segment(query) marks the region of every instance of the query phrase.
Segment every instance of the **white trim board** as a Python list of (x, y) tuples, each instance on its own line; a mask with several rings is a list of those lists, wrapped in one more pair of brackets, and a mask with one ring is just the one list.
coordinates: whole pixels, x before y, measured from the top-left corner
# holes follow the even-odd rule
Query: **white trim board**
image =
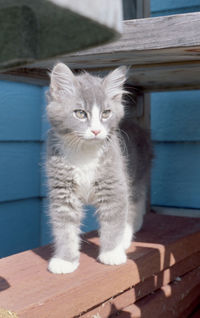
[(200, 216), (200, 209), (195, 209), (177, 208), (172, 207), (156, 206), (151, 206), (151, 210), (155, 211), (157, 214), (172, 215), (176, 216), (191, 217), (195, 217), (199, 218)]

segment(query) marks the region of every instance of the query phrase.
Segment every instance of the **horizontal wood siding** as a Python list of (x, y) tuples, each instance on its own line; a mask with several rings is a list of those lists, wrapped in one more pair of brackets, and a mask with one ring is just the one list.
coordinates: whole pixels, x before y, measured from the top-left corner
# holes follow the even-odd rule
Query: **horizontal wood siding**
[(1, 203), (0, 204), (0, 258), (11, 254), (20, 252), (29, 249), (34, 248), (40, 245), (40, 198), (31, 199)]
[(158, 205), (193, 208), (200, 208), (200, 171), (199, 167), (200, 157), (200, 146), (197, 147), (195, 143), (163, 143), (154, 143), (155, 156), (152, 173), (152, 187), (151, 185), (152, 201), (151, 199), (153, 205)]
[[(152, 173), (152, 183), (151, 192), (153, 205), (189, 208), (193, 209), (197, 209), (195, 215), (199, 215), (200, 201), (200, 172), (199, 168), (200, 158), (200, 90), (187, 92), (185, 91), (174, 92), (156, 93), (151, 94), (151, 118), (152, 138), (154, 142), (155, 156)], [(190, 0), (192, 1), (182, 0), (177, 1), (171, 0), (162, 1), (156, 0), (151, 0), (151, 15), (156, 16), (183, 13), (196, 11), (200, 11), (200, 0)], [(181, 208), (175, 211), (181, 214)]]
[(3, 81), (0, 81), (0, 141), (30, 141), (36, 141), (40, 140), (41, 128), (41, 122), (40, 118), (41, 114), (41, 91), (40, 87), (32, 85), (26, 84)]
[(38, 86), (6, 81), (0, 81), (0, 257), (35, 247), (40, 246), (40, 214), (41, 210), (40, 189), (41, 148), (41, 100), (43, 96), (42, 88)]
[(0, 202), (5, 201), (16, 200), (25, 198), (36, 197), (40, 196), (40, 143), (34, 143), (30, 142), (26, 143), (22, 142), (0, 142), (0, 154), (1, 152), (0, 161), (0, 181)]
[(200, 141), (200, 90), (187, 92), (187, 91), (176, 92), (156, 93), (151, 94), (151, 116), (152, 138), (155, 141)]
[(174, 14), (191, 12), (200, 11), (200, 1), (198, 0), (173, 0), (163, 0), (165, 1), (157, 0), (151, 0), (151, 15), (153, 16), (157, 16)]

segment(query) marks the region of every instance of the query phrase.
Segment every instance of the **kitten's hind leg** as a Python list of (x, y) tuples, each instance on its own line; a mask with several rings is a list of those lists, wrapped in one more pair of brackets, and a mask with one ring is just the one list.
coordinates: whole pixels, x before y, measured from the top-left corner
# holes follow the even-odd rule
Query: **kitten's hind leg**
[(134, 234), (140, 230), (142, 226), (143, 222), (143, 218), (146, 211), (146, 195), (142, 195), (138, 200), (134, 202), (134, 201), (131, 202), (128, 210), (128, 214), (126, 223), (125, 228), (124, 234), (124, 238), (123, 245), (124, 243), (124, 248), (127, 249), (130, 247), (131, 243), (134, 238)]

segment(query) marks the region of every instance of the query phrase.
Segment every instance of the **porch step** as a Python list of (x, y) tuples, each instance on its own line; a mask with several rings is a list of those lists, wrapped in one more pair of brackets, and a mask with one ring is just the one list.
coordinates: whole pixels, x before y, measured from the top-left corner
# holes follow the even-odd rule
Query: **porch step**
[[(14, 312), (21, 318), (46, 318), (97, 317), (105, 318), (126, 309), (130, 311), (126, 317), (146, 317), (142, 316), (134, 316), (131, 310), (144, 303), (147, 311), (146, 298), (151, 299), (155, 302), (163, 296), (162, 301), (167, 303), (174, 308), (175, 304), (182, 300), (174, 298), (172, 302), (167, 302), (171, 299), (165, 294), (166, 286), (173, 286), (172, 291), (186, 286), (191, 296), (188, 301), (187, 308), (192, 304), (200, 290), (199, 286), (200, 282), (200, 219), (169, 216), (150, 213), (145, 217), (144, 227), (137, 235), (135, 240), (127, 252), (128, 260), (126, 264), (119, 266), (107, 266), (96, 262), (99, 246), (99, 241), (95, 232), (87, 234), (84, 238), (79, 268), (73, 273), (65, 275), (57, 275), (47, 272), (47, 261), (50, 256), (52, 248), (48, 246), (10, 256), (0, 260), (0, 307)], [(147, 296), (156, 291), (155, 295)]]

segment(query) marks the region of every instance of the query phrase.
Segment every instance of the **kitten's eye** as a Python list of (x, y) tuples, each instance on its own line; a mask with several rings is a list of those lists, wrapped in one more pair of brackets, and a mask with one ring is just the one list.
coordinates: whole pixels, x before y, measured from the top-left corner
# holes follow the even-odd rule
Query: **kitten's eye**
[(75, 116), (79, 119), (86, 119), (87, 118), (87, 114), (84, 110), (78, 109), (74, 111)]
[(102, 113), (102, 119), (108, 119), (109, 118), (111, 114), (111, 110), (104, 110)]

